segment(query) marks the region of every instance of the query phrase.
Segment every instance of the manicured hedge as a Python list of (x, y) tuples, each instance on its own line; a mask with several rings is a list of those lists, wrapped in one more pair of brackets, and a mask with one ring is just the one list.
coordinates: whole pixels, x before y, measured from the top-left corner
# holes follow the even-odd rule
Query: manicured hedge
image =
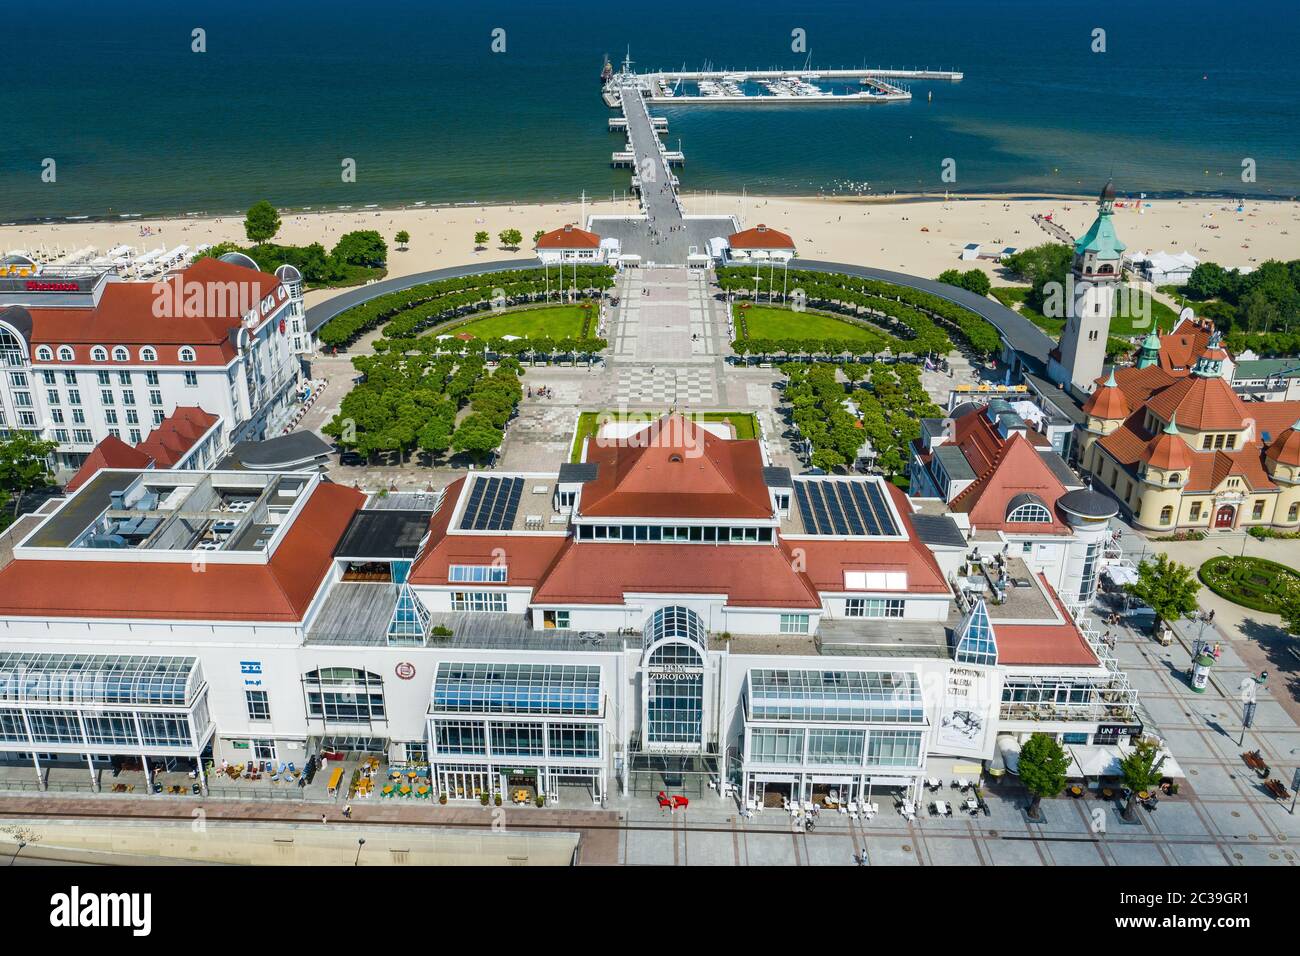
[(1201, 565), (1198, 575), (1202, 583), (1217, 595), (1242, 606), (1265, 613), (1279, 613), (1279, 599), (1300, 586), (1300, 574), (1285, 565), (1262, 558), (1222, 556), (1213, 558)]

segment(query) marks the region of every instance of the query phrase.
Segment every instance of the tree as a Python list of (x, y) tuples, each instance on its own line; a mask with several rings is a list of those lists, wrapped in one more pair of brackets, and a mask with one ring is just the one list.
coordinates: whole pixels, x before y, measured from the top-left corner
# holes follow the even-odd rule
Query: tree
[(1042, 798), (1054, 798), (1064, 790), (1070, 760), (1054, 737), (1041, 733), (1034, 733), (1022, 746), (1019, 757), (1018, 772), (1022, 782), (1031, 795), (1032, 799), (1028, 812), (1031, 819), (1038, 819), (1041, 814), (1040, 807)]
[(987, 275), (980, 269), (971, 269), (962, 274), (960, 286), (980, 296), (987, 296), (991, 288), (991, 282)]
[(478, 412), (467, 416), (456, 429), (451, 440), (452, 448), (456, 451), (470, 454), (476, 461), (481, 463), (483, 459), (500, 445), (503, 439), (503, 432), (484, 415)]
[(1189, 296), (1201, 300), (1214, 298), (1223, 294), (1231, 287), (1227, 271), (1221, 266), (1212, 262), (1201, 262), (1190, 273), (1186, 286), (1186, 291)]
[(400, 230), (396, 234), (394, 238), (399, 247), (400, 250), (405, 251), (410, 241), (410, 235), (408, 231), (404, 230)]
[(259, 245), (269, 241), (278, 233), (281, 225), (281, 219), (275, 207), (268, 201), (263, 200), (254, 204), (247, 212), (244, 225), (247, 238), (255, 244)]
[(12, 517), (18, 516), (24, 494), (53, 484), (47, 460), (57, 447), (57, 442), (40, 440), (34, 433), (18, 430), (11, 433), (9, 438), (0, 440), (0, 489), (12, 502)]
[(387, 255), (387, 245), (378, 232), (373, 230), (360, 230), (347, 233), (341, 236), (331, 253), (336, 260), (352, 265), (370, 267), (377, 267), (385, 264)]
[(490, 235), (486, 230), (475, 231), (474, 240), (476, 247), (481, 248), (485, 246), (490, 240)]
[(545, 236), (545, 230), (539, 229), (533, 234), (533, 242), (537, 243), (544, 234)]
[(1131, 820), (1136, 804), (1137, 793), (1149, 792), (1158, 785), (1161, 778), (1158, 766), (1160, 759), (1160, 746), (1152, 737), (1142, 737), (1136, 744), (1132, 752), (1120, 760), (1120, 770), (1126, 786), (1130, 792), (1122, 814), (1126, 820)]
[(1170, 560), (1166, 554), (1161, 553), (1143, 561), (1138, 567), (1138, 581), (1126, 586), (1127, 592), (1142, 601), (1154, 610), (1160, 622), (1170, 622), (1191, 613), (1196, 609), (1199, 585), (1191, 568)]
[(1281, 623), (1289, 635), (1300, 635), (1300, 586), (1290, 586), (1277, 602), (1278, 612), (1281, 618)]
[(522, 241), (522, 233), (517, 229), (512, 228), (500, 232), (498, 236), (499, 240), (503, 246), (511, 248), (518, 248)]

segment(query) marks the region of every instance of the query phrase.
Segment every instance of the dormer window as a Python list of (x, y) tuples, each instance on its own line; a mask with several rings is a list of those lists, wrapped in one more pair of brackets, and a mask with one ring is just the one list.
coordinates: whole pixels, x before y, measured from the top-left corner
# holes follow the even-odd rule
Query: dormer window
[(113, 348), (113, 360), (117, 362), (125, 362), (129, 361), (129, 353), (128, 349), (122, 346), (118, 346)]
[(53, 351), (47, 346), (39, 346), (36, 353), (39, 361), (53, 361)]
[(178, 351), (178, 360), (183, 363), (193, 363), (196, 359), (196, 354), (193, 348), (188, 346), (182, 346)]
[(1016, 496), (1009, 502), (1006, 518), (1007, 523), (1051, 523), (1051, 515), (1045, 504), (1036, 496), (1029, 494), (1021, 494)]
[(94, 346), (91, 351), (91, 357), (92, 361), (100, 362), (104, 362), (108, 360), (108, 352), (106, 348), (102, 346)]
[(142, 346), (139, 355), (141, 362), (157, 362), (157, 352), (152, 346)]
[(58, 356), (60, 361), (70, 362), (75, 361), (75, 354), (73, 349), (68, 346), (61, 346), (58, 351)]

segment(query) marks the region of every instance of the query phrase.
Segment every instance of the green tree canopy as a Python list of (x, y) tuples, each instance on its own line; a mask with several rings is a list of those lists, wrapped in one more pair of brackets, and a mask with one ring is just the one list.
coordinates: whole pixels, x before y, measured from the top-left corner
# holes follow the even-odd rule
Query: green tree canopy
[(512, 228), (500, 232), (498, 238), (502, 245), (508, 247), (517, 248), (522, 242), (522, 233), (517, 229)]
[(12, 502), (12, 515), (16, 517), (19, 512), (24, 495), (32, 491), (52, 485), (53, 481), (48, 464), (48, 458), (57, 447), (57, 442), (40, 440), (34, 433), (16, 429), (8, 438), (0, 439), (0, 489)]
[(1150, 737), (1142, 737), (1137, 742), (1132, 751), (1120, 760), (1120, 770), (1126, 787), (1131, 791), (1124, 812), (1126, 817), (1130, 817), (1135, 806), (1135, 800), (1140, 792), (1151, 792), (1160, 783), (1161, 775), (1157, 765), (1160, 758), (1160, 747), (1157, 741)]
[(250, 207), (246, 214), (244, 226), (247, 238), (255, 244), (265, 243), (272, 239), (279, 231), (281, 224), (280, 216), (274, 206), (269, 201), (261, 200)]
[(1064, 789), (1070, 760), (1059, 742), (1052, 736), (1042, 733), (1034, 733), (1021, 747), (1017, 771), (1024, 785), (1032, 797), (1031, 813), (1036, 813), (1042, 799), (1056, 797)]
[(474, 241), (477, 246), (485, 246), (490, 240), (490, 235), (486, 230), (475, 231), (474, 237)]
[(387, 245), (378, 232), (373, 230), (360, 230), (344, 234), (333, 248), (332, 255), (340, 261), (359, 266), (375, 267), (383, 265), (387, 258)]
[(1143, 561), (1138, 568), (1138, 581), (1125, 586), (1128, 592), (1151, 607), (1162, 622), (1172, 621), (1191, 613), (1196, 609), (1199, 584), (1192, 569), (1169, 559), (1168, 555), (1161, 553)]
[(405, 249), (408, 245), (410, 241), (410, 233), (406, 230), (399, 230), (395, 235), (394, 239), (400, 248)]

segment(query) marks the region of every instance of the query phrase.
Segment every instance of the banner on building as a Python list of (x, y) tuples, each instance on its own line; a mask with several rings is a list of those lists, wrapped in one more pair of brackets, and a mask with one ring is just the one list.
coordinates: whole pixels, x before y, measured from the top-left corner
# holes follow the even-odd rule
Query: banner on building
[(949, 666), (942, 685), (942, 696), (933, 734), (931, 750), (935, 753), (979, 759), (990, 759), (993, 755), (1001, 693), (1001, 679), (996, 667), (954, 663)]

